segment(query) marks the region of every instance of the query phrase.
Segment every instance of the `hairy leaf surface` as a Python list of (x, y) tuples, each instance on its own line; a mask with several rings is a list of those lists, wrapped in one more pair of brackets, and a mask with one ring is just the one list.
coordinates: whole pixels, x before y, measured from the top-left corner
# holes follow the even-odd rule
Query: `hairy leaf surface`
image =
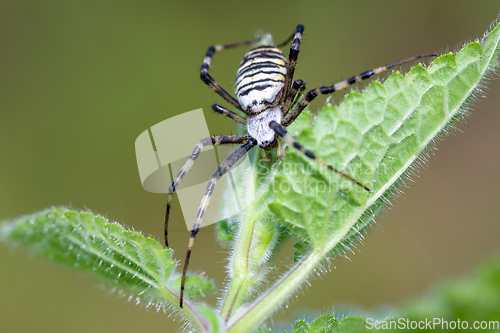
[(273, 185), (275, 201), (268, 206), (293, 232), (310, 242), (314, 249), (343, 251), (357, 238), (380, 210), (419, 157), (455, 120), (461, 116), (483, 80), (497, 64), (500, 30), (498, 26), (481, 42), (474, 42), (467, 45), (454, 56), (450, 53), (440, 56), (427, 68), (418, 64), (404, 76), (397, 72), (392, 75), (382, 84), (373, 81), (363, 93), (351, 92), (339, 107), (326, 105), (309, 127), (305, 125), (310, 117), (307, 113), (289, 128), (291, 133), (300, 133), (296, 137), (304, 146), (315, 152), (328, 163), (345, 172), (370, 188), (369, 192), (310, 160), (295, 148), (290, 147), (285, 160), (278, 168)]
[[(125, 230), (118, 223), (110, 223), (103, 217), (84, 212), (77, 212), (61, 208), (40, 212), (30, 216), (20, 218), (16, 221), (0, 225), (0, 239), (22, 245), (37, 253), (54, 260), (94, 274), (111, 282), (116, 286), (146, 302), (155, 302), (159, 305), (170, 303), (177, 306), (178, 302), (177, 295), (179, 288), (172, 287), (170, 279), (177, 263), (172, 259), (171, 249), (163, 249), (157, 241), (151, 238), (146, 238), (137, 232)], [(189, 279), (186, 285), (186, 294), (193, 296), (209, 292), (214, 289), (212, 284), (195, 275)]]

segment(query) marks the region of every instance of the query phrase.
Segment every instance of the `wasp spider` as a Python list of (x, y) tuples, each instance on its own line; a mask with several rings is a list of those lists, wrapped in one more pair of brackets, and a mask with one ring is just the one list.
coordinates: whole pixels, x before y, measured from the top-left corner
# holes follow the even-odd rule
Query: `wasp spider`
[[(293, 80), (301, 39), (304, 29), (303, 25), (298, 25), (294, 33), (284, 42), (276, 46), (256, 46), (246, 53), (238, 69), (235, 86), (236, 99), (219, 85), (208, 72), (214, 52), (259, 42), (261, 38), (243, 42), (209, 47), (200, 70), (200, 79), (224, 99), (233, 107), (243, 112), (247, 117), (241, 116), (217, 104), (212, 105), (213, 110), (246, 126), (248, 134), (241, 136), (214, 136), (203, 139), (195, 147), (190, 158), (186, 162), (170, 186), (167, 201), (165, 221), (165, 242), (168, 247), (167, 230), (172, 197), (179, 183), (192, 166), (205, 145), (241, 144), (241, 146), (224, 161), (220, 165), (208, 182), (206, 193), (202, 199), (191, 234), (184, 264), (180, 295), (180, 305), (182, 309), (186, 274), (193, 244), (203, 219), (204, 213), (208, 206), (216, 183), (239, 159), (256, 145), (262, 149), (262, 158), (269, 159), (264, 151), (281, 146), (281, 139), (315, 161), (370, 192), (368, 187), (330, 165), (305, 148), (287, 133), (285, 128), (293, 122), (310, 102), (319, 95), (330, 94), (401, 64), (434, 54), (419, 55), (384, 66), (369, 70), (333, 85), (315, 88), (302, 95), (294, 105), (293, 102), (300, 91), (306, 89), (302, 80)], [(287, 60), (280, 48), (291, 42), (292, 42)], [(281, 149), (277, 149), (277, 157), (282, 160)]]

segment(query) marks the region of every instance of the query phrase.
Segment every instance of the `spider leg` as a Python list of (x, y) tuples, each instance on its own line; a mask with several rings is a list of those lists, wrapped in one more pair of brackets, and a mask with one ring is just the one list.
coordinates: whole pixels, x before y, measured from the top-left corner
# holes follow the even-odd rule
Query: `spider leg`
[(278, 144), (277, 150), (276, 153), (277, 157), (281, 162), (284, 158), (282, 152), (282, 143), (281, 139), (277, 138)]
[(280, 136), (284, 141), (298, 149), (302, 153), (308, 157), (314, 160), (318, 163), (328, 168), (343, 177), (347, 179), (366, 190), (366, 191), (370, 192), (370, 189), (361, 183), (350, 176), (344, 173), (333, 167), (317, 156), (312, 152), (305, 148), (296, 140), (288, 134), (285, 128), (274, 120), (269, 123), (270, 128), (274, 130), (276, 134)]
[(179, 183), (186, 174), (191, 168), (201, 152), (203, 147), (210, 144), (216, 145), (227, 144), (242, 144), (247, 142), (251, 138), (247, 136), (214, 136), (212, 137), (208, 137), (203, 139), (196, 144), (189, 159), (185, 163), (177, 175), (174, 179), (169, 188), (167, 200), (164, 231), (165, 243), (168, 248), (168, 224), (171, 205), (171, 201), (174, 193)]
[(222, 162), (207, 184), (207, 190), (202, 200), (192, 229), (185, 260), (182, 277), (180, 296), (180, 307), (183, 308), (183, 301), (185, 280), (191, 252), (193, 247), (196, 235), (199, 231), (200, 226), (202, 222), (204, 214), (209, 204), (216, 182), (243, 156), (252, 148), (256, 145), (256, 141), (252, 138), (244, 137), (247, 142), (230, 155), (227, 159)]
[(268, 155), (264, 149), (261, 149), (261, 158), (268, 163), (272, 163), (271, 155), (269, 153), (269, 157)]
[[(296, 28), (296, 31), (293, 38), (294, 38), (290, 49), (289, 56), (289, 60), (287, 66), (287, 74), (285, 78), (284, 87), (280, 101), (281, 102), (285, 102), (289, 99), (294, 97), (290, 97), (290, 89), (291, 83), (293, 79), (295, 68), (297, 62), (299, 51), (301, 38), (304, 30), (304, 26), (299, 24)], [(290, 38), (286, 43), (292, 39)], [(285, 111), (289, 111), (286, 108)]]
[(296, 34), (297, 28), (299, 27), (297, 27), (295, 32), (290, 35), (285, 41), (275, 46), (279, 48), (286, 46), (284, 45), (286, 45), (291, 41), (293, 40)]
[(201, 67), (200, 72), (200, 77), (202, 81), (223, 98), (232, 105), (246, 113), (242, 108), (238, 101), (233, 97), (216, 82), (208, 72), (211, 62), (213, 56), (216, 51), (220, 51), (226, 49), (240, 46), (249, 45), (260, 40), (260, 37), (255, 39), (247, 41), (231, 44), (221, 45), (217, 45), (209, 47), (206, 54)]
[(247, 124), (247, 120), (243, 117), (221, 106), (217, 104), (213, 104), (212, 107), (212, 109), (216, 112), (221, 114), (233, 120), (245, 125)]
[(343, 81), (337, 83), (331, 86), (315, 88), (307, 93), (301, 99), (287, 115), (282, 125), (286, 127), (292, 123), (312, 100), (319, 95), (332, 93), (344, 89), (353, 84), (369, 78), (373, 75), (375, 75), (385, 71), (393, 67), (400, 65), (404, 63), (413, 61), (423, 57), (427, 57), (436, 56), (436, 54), (427, 54), (414, 56), (388, 65), (369, 70)]
[(296, 98), (299, 91), (301, 91), (305, 89), (305, 83), (301, 80), (296, 80), (292, 85), (291, 89), (289, 93), (289, 98), (286, 99), (283, 108), (285, 114), (286, 114), (292, 105)]

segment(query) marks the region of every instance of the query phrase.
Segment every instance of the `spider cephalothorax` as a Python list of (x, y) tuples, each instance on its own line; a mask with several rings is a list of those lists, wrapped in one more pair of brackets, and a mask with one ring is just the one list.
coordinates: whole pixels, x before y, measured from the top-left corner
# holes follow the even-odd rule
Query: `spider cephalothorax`
[[(301, 96), (297, 96), (305, 87), (302, 80), (293, 80), (301, 40), (304, 27), (299, 24), (294, 33), (284, 42), (276, 46), (268, 45), (259, 45), (247, 52), (240, 64), (237, 75), (235, 89), (237, 100), (233, 97), (214, 80), (208, 72), (214, 52), (230, 48), (258, 43), (261, 38), (233, 44), (211, 46), (208, 50), (201, 66), (200, 75), (202, 81), (234, 107), (246, 114), (247, 118), (216, 104), (212, 105), (213, 110), (247, 126), (247, 135), (215, 136), (203, 139), (194, 148), (192, 154), (173, 181), (169, 189), (165, 221), (165, 242), (168, 247), (168, 222), (172, 196), (180, 181), (190, 169), (205, 145), (241, 144), (241, 146), (225, 160), (220, 165), (208, 182), (206, 192), (202, 200), (192, 229), (185, 260), (181, 284), (180, 305), (182, 309), (185, 280), (188, 264), (195, 237), (198, 232), (216, 183), (233, 165), (253, 147), (258, 146), (264, 150), (269, 150), (278, 146), (277, 156), (281, 159), (280, 140), (284, 140), (287, 144), (296, 148), (305, 155), (368, 191), (368, 187), (330, 165), (305, 148), (288, 134), (285, 128), (291, 124), (311, 101), (319, 95), (332, 93), (380, 73), (392, 67), (427, 56), (435, 56), (435, 54), (418, 55), (389, 65), (369, 70), (333, 85), (313, 89)], [(287, 60), (280, 48), (293, 40)], [(267, 154), (262, 157), (267, 159)]]

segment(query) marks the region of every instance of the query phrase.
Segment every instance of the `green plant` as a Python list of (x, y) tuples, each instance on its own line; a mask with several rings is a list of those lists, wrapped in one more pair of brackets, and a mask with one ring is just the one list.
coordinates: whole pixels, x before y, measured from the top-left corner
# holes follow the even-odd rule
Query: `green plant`
[[(321, 269), (325, 260), (347, 250), (364, 232), (426, 149), (460, 117), (484, 80), (497, 65), (500, 39), (500, 27), (496, 26), (482, 41), (468, 44), (455, 55), (445, 54), (434, 60), (428, 69), (418, 64), (404, 76), (399, 73), (392, 74), (383, 84), (375, 81), (362, 93), (351, 92), (339, 107), (328, 105), (319, 112), (311, 127), (312, 115), (305, 111), (289, 129), (300, 141), (330, 164), (348, 172), (353, 177), (372, 189), (369, 193), (312, 162), (292, 148), (287, 152), (285, 162), (269, 165), (254, 154), (250, 157), (254, 168), (252, 176), (237, 174), (250, 202), (244, 212), (220, 223), (219, 236), (233, 243), (227, 288), (217, 309), (197, 302), (194, 298), (215, 290), (212, 284), (199, 276), (189, 276), (186, 285), (187, 298), (184, 309), (178, 309), (179, 274), (169, 249), (163, 249), (159, 243), (88, 212), (77, 212), (62, 208), (46, 210), (0, 226), (0, 238), (6, 241), (21, 244), (51, 259), (65, 263), (103, 278), (135, 297), (181, 315), (196, 331), (213, 332), (243, 332), (256, 328), (302, 284), (314, 270)], [(270, 286), (263, 287), (272, 260), (278, 253), (277, 249), (291, 235), (300, 239), (295, 245), (294, 265)], [(312, 323), (310, 329), (318, 331), (320, 327), (363, 326), (363, 319), (353, 318), (340, 325), (333, 317), (325, 316)]]

